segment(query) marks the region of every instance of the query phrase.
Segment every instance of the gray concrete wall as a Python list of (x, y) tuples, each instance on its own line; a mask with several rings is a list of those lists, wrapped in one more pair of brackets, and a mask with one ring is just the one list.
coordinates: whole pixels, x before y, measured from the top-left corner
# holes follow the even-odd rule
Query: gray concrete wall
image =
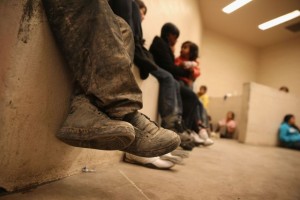
[[(56, 139), (54, 135), (59, 129), (67, 113), (72, 86), (70, 76), (63, 60), (54, 42), (45, 17), (40, 1), (32, 1), (34, 5), (33, 10), (26, 6), (26, 0), (0, 0), (0, 7), (0, 153), (0, 187), (10, 191), (53, 180), (68, 176), (79, 172), (83, 166), (104, 165), (111, 165), (119, 162), (122, 152), (115, 151), (109, 152), (75, 148), (67, 145)], [(157, 105), (157, 99), (158, 85), (152, 77), (152, 95), (146, 92), (144, 98), (150, 100), (143, 110), (147, 115), (152, 109), (146, 108)], [(152, 118), (157, 116), (157, 112), (150, 112)], [(145, 85), (142, 81), (138, 80), (140, 85)]]
[(243, 110), (242, 114), (240, 136), (239, 140), (245, 143), (258, 145), (277, 146), (277, 139), (278, 129), (285, 115), (290, 113), (296, 115), (296, 120), (299, 124), (300, 114), (300, 98), (292, 94), (282, 92), (270, 87), (254, 83), (248, 83), (244, 85), (242, 109)]

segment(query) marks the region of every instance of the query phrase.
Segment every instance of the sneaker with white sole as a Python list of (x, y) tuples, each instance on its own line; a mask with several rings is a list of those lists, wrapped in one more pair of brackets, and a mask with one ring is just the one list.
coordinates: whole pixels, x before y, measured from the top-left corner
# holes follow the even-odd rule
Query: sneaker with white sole
[(133, 164), (141, 165), (149, 168), (160, 169), (169, 169), (175, 166), (175, 163), (172, 162), (167, 160), (164, 160), (159, 157), (150, 157), (152, 158), (147, 157), (143, 157), (132, 155), (134, 154), (125, 153), (124, 158), (124, 162), (125, 162)]
[(201, 137), (204, 141), (204, 145), (207, 146), (214, 144), (214, 141), (211, 139), (210, 139), (206, 130), (207, 129), (202, 128), (199, 132), (200, 139)]
[(193, 131), (189, 134), (193, 137), (195, 145), (197, 146), (205, 143), (205, 140), (201, 138), (200, 137), (198, 134)]

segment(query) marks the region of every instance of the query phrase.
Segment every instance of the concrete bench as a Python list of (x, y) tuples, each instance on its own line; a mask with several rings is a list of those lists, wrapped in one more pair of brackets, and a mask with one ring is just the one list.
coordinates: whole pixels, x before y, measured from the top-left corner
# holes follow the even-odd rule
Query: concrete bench
[[(69, 73), (52, 37), (43, 10), (39, 1), (34, 1), (33, 10), (26, 10), (24, 6), (26, 1), (13, 0), (0, 2), (0, 84), (0, 183), (1, 188), (11, 191), (58, 179), (74, 174), (79, 173), (84, 166), (103, 165), (112, 165), (118, 163), (122, 156), (122, 152), (116, 151), (99, 151), (72, 147), (61, 142), (54, 136), (59, 129), (64, 119), (67, 114), (72, 87)], [(152, 76), (145, 81), (139, 80), (137, 68), (133, 70), (139, 84), (144, 92), (143, 96), (144, 102), (143, 112), (156, 120), (157, 114), (158, 82)], [(32, 13), (31, 18), (23, 15), (23, 11)]]

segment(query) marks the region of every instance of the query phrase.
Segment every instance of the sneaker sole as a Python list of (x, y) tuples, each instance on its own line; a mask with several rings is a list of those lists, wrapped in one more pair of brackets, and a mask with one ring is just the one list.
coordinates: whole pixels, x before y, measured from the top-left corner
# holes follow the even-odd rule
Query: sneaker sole
[(183, 165), (183, 158), (182, 158), (178, 156), (161, 156), (160, 158), (163, 160), (169, 161), (175, 164)]
[(160, 168), (155, 165), (151, 163), (146, 163), (144, 164), (134, 160), (130, 159), (127, 158), (125, 154), (124, 155), (123, 161), (128, 163), (137, 165), (142, 166), (153, 169), (166, 170), (171, 169), (174, 165), (172, 167), (166, 168)]
[(158, 149), (146, 151), (132, 150), (128, 149), (127, 151), (125, 148), (124, 152), (127, 152), (138, 156), (145, 157), (155, 157), (164, 155), (171, 152), (176, 149), (179, 145), (180, 144), (180, 140), (178, 136), (177, 140), (166, 147), (164, 147), (160, 149)]
[(170, 153), (175, 156), (178, 156), (182, 158), (188, 158), (189, 157), (189, 153), (186, 151), (178, 149), (175, 150)]

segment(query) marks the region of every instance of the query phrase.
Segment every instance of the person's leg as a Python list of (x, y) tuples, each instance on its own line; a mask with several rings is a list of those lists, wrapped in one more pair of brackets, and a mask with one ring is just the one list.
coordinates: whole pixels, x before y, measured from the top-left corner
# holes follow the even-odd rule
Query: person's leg
[(226, 138), (226, 135), (227, 129), (226, 125), (222, 125), (220, 126), (219, 127), (219, 131), (221, 139), (222, 138)]
[(43, 0), (43, 2), (51, 29), (68, 65), (73, 71), (75, 80), (78, 81), (85, 94), (95, 96), (97, 100), (97, 106), (111, 117), (120, 118), (129, 113), (136, 111), (142, 107), (142, 97), (141, 92), (134, 78), (130, 68), (132, 63), (127, 51), (124, 47), (122, 35), (118, 21), (109, 6), (106, 0), (79, 0), (75, 1), (53, 0)]
[(133, 1), (131, 0), (109, 0), (109, 4), (114, 13), (125, 20), (129, 25), (131, 29), (135, 36), (134, 24), (132, 15), (132, 11)]
[[(141, 91), (134, 78), (130, 68), (132, 63), (133, 47), (133, 37), (129, 27), (124, 21), (120, 21), (112, 12), (109, 7), (106, 0), (80, 0), (71, 2), (62, 0), (43, 0), (43, 2), (50, 26), (60, 49), (67, 63), (73, 72), (75, 81), (79, 84), (78, 88), (82, 89), (84, 97), (88, 99), (90, 103), (97, 106), (97, 110), (92, 109), (92, 112), (98, 112), (101, 114), (107, 114), (107, 119), (94, 115), (80, 115), (90, 111), (87, 105), (83, 110), (79, 105), (70, 113), (65, 123), (58, 136), (62, 141), (78, 139), (74, 146), (87, 147), (81, 144), (83, 139), (81, 135), (86, 134), (85, 139), (90, 145), (96, 136), (98, 140), (106, 140), (94, 146), (98, 149), (110, 149), (110, 145), (104, 145), (105, 141), (109, 143), (114, 143), (118, 142), (122, 144), (118, 148), (114, 147), (114, 149), (119, 149), (140, 156), (151, 157), (165, 154), (173, 150), (178, 146), (180, 141), (178, 136), (174, 132), (163, 129), (159, 127), (145, 116), (136, 111), (142, 107)], [(119, 126), (119, 121), (115, 119), (121, 119), (130, 123), (125, 125), (130, 126), (134, 132), (135, 138), (128, 143), (128, 138), (132, 138), (132, 135), (128, 135), (126, 141), (121, 139), (118, 134), (113, 138), (115, 133), (111, 127), (107, 126), (107, 129), (95, 132), (98, 127), (93, 126), (94, 120), (99, 124), (104, 123), (108, 120), (116, 121), (115, 126)], [(111, 129), (109, 139), (103, 133)], [(71, 119), (74, 112), (78, 111), (75, 118)], [(122, 31), (122, 25), (126, 26)], [(67, 144), (73, 144), (72, 141)]]
[(175, 125), (173, 124), (176, 122), (181, 119), (180, 118), (181, 114), (182, 116), (182, 107), (181, 98), (182, 97), (178, 96), (179, 92), (179, 86), (177, 82), (170, 73), (165, 70), (161, 68), (159, 68), (156, 70), (151, 72), (151, 73), (159, 82), (159, 100), (158, 107), (159, 113), (162, 119), (162, 126), (165, 127), (170, 128)]
[(141, 23), (140, 10), (136, 2), (135, 2), (131, 0), (109, 0), (109, 4), (116, 15), (117, 15), (123, 19), (129, 24), (134, 36), (135, 45), (134, 60), (135, 65), (139, 68), (140, 76), (143, 80), (149, 77), (149, 72), (150, 72), (157, 69), (158, 67), (155, 63), (150, 53), (143, 45), (143, 37)]
[(291, 145), (291, 149), (292, 148), (296, 150), (300, 150), (300, 142), (295, 142)]
[(188, 129), (195, 130), (193, 131), (198, 132), (199, 130), (197, 123), (200, 121), (201, 117), (199, 101), (195, 93), (189, 88), (183, 84), (180, 84), (180, 92), (182, 100), (183, 108), (183, 119)]

